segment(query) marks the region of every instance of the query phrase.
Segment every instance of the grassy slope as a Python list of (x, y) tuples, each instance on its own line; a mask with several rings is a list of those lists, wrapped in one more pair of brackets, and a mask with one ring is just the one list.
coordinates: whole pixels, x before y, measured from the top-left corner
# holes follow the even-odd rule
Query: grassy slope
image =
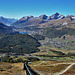
[(2, 62), (4, 63), (0, 63), (0, 75), (13, 75), (11, 74), (15, 75), (16, 74), (23, 75), (22, 68), (22, 63), (8, 63)]
[(61, 75), (75, 75), (75, 64), (73, 67), (68, 70), (68, 71)]
[[(75, 62), (72, 62), (72, 61), (45, 61), (44, 63), (43, 61), (32, 62), (30, 65), (33, 70), (36, 70), (39, 73), (39, 72), (42, 73), (43, 75), (47, 75), (48, 73), (56, 73), (56, 72), (59, 72), (67, 68), (66, 67), (67, 67), (70, 65), (69, 63), (75, 63)], [(74, 68), (75, 68), (75, 65), (69, 70), (65, 73), (63, 75), (69, 75), (69, 73), (71, 74), (72, 73), (72, 75), (74, 75), (75, 72), (75, 69)], [(66, 63), (65, 65), (64, 63)], [(73, 71), (71, 72), (71, 71)], [(43, 62), (43, 63), (42, 63)], [(41, 64), (40, 63), (41, 63)], [(61, 67), (62, 66), (62, 67)], [(72, 72), (73, 72), (73, 73)], [(44, 74), (43, 73), (44, 73)]]

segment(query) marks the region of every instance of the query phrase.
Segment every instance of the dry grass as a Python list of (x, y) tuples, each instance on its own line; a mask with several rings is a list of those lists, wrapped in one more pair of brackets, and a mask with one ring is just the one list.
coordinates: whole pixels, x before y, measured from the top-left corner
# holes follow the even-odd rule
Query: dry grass
[(68, 71), (61, 75), (75, 75), (75, 64), (73, 67), (68, 70)]
[(22, 63), (6, 63), (2, 62), (4, 63), (0, 63), (0, 75), (13, 75), (11, 74), (15, 75), (18, 74), (19, 75), (23, 75), (22, 68)]
[[(40, 71), (51, 73), (54, 73), (59, 72), (63, 70), (68, 66), (70, 65), (68, 64), (61, 64), (59, 65), (47, 66), (41, 66), (43, 65), (35, 66), (34, 65), (34, 69)], [(61, 68), (61, 66), (62, 66), (62, 67)]]
[(47, 55), (56, 56), (58, 54), (55, 54), (49, 51), (44, 52), (42, 51), (39, 52), (31, 54), (34, 55)]
[(61, 50), (57, 48), (49, 48), (56, 51), (60, 51), (66, 54), (69, 53), (75, 53), (75, 50), (71, 50), (61, 49)]
[(63, 64), (64, 63), (75, 63), (75, 61), (45, 61), (43, 64), (42, 62), (44, 61), (42, 61), (37, 61), (33, 62), (29, 65), (32, 66), (42, 63), (41, 66), (42, 65), (48, 65), (61, 63)]
[[(44, 61), (44, 63), (42, 63), (43, 61), (32, 62), (30, 65), (33, 70), (37, 71), (38, 73), (42, 73), (43, 75), (45, 75), (45, 74), (43, 74), (43, 73), (46, 73), (46, 75), (48, 74), (51, 74), (51, 73), (56, 73), (56, 72), (59, 72), (67, 68), (66, 67), (68, 67), (70, 65), (70, 63), (75, 63), (75, 61), (72, 62), (72, 61)], [(75, 75), (75, 66), (73, 66), (73, 68), (71, 68), (71, 70), (68, 71), (66, 73), (62, 75), (69, 75), (69, 72), (71, 74), (72, 72), (74, 73), (72, 75)], [(72, 71), (72, 72), (69, 71)], [(41, 63), (41, 64), (40, 63)], [(38, 64), (39, 64), (39, 65)]]
[(47, 46), (43, 47), (39, 47), (40, 51), (35, 53), (32, 53), (32, 55), (52, 55), (56, 56), (58, 54), (51, 52), (53, 51), (48, 50), (51, 49)]
[(50, 49), (55, 51), (59, 51), (66, 54), (69, 53), (75, 53), (75, 50), (69, 50), (63, 49), (53, 48), (46, 46), (44, 47), (40, 47), (39, 49), (41, 50), (39, 52), (33, 53), (31, 54), (34, 55), (46, 55), (57, 56), (59, 54), (54, 53), (51, 51), (50, 50)]
[(31, 63), (30, 66), (32, 65), (36, 65), (42, 62), (43, 61), (35, 61)]

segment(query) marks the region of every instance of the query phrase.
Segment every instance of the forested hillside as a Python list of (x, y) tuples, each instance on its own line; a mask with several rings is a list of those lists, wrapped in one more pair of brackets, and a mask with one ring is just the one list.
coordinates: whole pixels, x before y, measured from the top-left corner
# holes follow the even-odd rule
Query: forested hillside
[(25, 34), (17, 34), (15, 35), (10, 35), (4, 36), (0, 38), (0, 52), (6, 52), (4, 53), (8, 52), (19, 53), (27, 53), (39, 51), (39, 50), (40, 49), (36, 48), (40, 46), (40, 43), (34, 38), (29, 35)]
[(0, 36), (10, 34), (14, 35), (12, 34), (17, 34), (19, 32), (13, 31), (12, 27), (7, 26), (2, 23), (0, 23)]

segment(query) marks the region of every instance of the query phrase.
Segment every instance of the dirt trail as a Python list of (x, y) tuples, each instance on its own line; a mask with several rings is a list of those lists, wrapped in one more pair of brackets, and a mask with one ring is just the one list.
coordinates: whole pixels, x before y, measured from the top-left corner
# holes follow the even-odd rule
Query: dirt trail
[[(50, 66), (55, 65), (66, 64), (70, 64), (67, 68), (59, 72), (50, 74), (50, 73), (47, 74), (54, 75), (61, 75), (67, 71), (74, 65), (75, 65), (75, 63), (58, 63), (56, 64), (44, 65), (41, 66)], [(42, 61), (42, 62), (36, 65), (32, 65), (35, 66), (37, 66), (42, 64), (43, 63), (48, 63), (44, 61)], [(43, 75), (46, 73), (44, 71), (44, 74), (40, 74)], [(40, 73), (42, 73), (41, 71)]]
[[(56, 64), (44, 65), (41, 66), (52, 66), (56, 65), (67, 64), (73, 64), (71, 63), (56, 63)], [(34, 66), (37, 66), (42, 64), (43, 63), (47, 63), (44, 61), (36, 65), (32, 65)]]
[(71, 68), (74, 64), (75, 66), (75, 63), (73, 63), (70, 65), (64, 70), (58, 73), (52, 74), (55, 75), (61, 75)]
[(37, 66), (43, 64), (41, 63), (45, 63), (45, 61), (42, 61), (42, 62), (36, 65), (32, 65), (34, 66)]

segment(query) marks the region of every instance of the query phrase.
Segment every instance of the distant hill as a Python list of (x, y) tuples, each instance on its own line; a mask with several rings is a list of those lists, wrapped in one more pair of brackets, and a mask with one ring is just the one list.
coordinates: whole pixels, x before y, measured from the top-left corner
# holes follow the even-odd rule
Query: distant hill
[(8, 25), (12, 24), (18, 20), (19, 19), (10, 18), (0, 17), (0, 22), (6, 25)]
[(0, 23), (0, 32), (5, 32), (10, 30), (11, 32), (11, 27), (7, 26), (2, 23)]
[(12, 27), (7, 26), (2, 23), (0, 23), (0, 36), (10, 34), (17, 34), (18, 32), (13, 31)]
[(61, 37), (66, 35), (75, 36), (75, 29), (71, 28), (63, 28), (59, 30), (56, 28), (46, 28), (46, 32), (44, 34), (46, 37), (51, 38)]

